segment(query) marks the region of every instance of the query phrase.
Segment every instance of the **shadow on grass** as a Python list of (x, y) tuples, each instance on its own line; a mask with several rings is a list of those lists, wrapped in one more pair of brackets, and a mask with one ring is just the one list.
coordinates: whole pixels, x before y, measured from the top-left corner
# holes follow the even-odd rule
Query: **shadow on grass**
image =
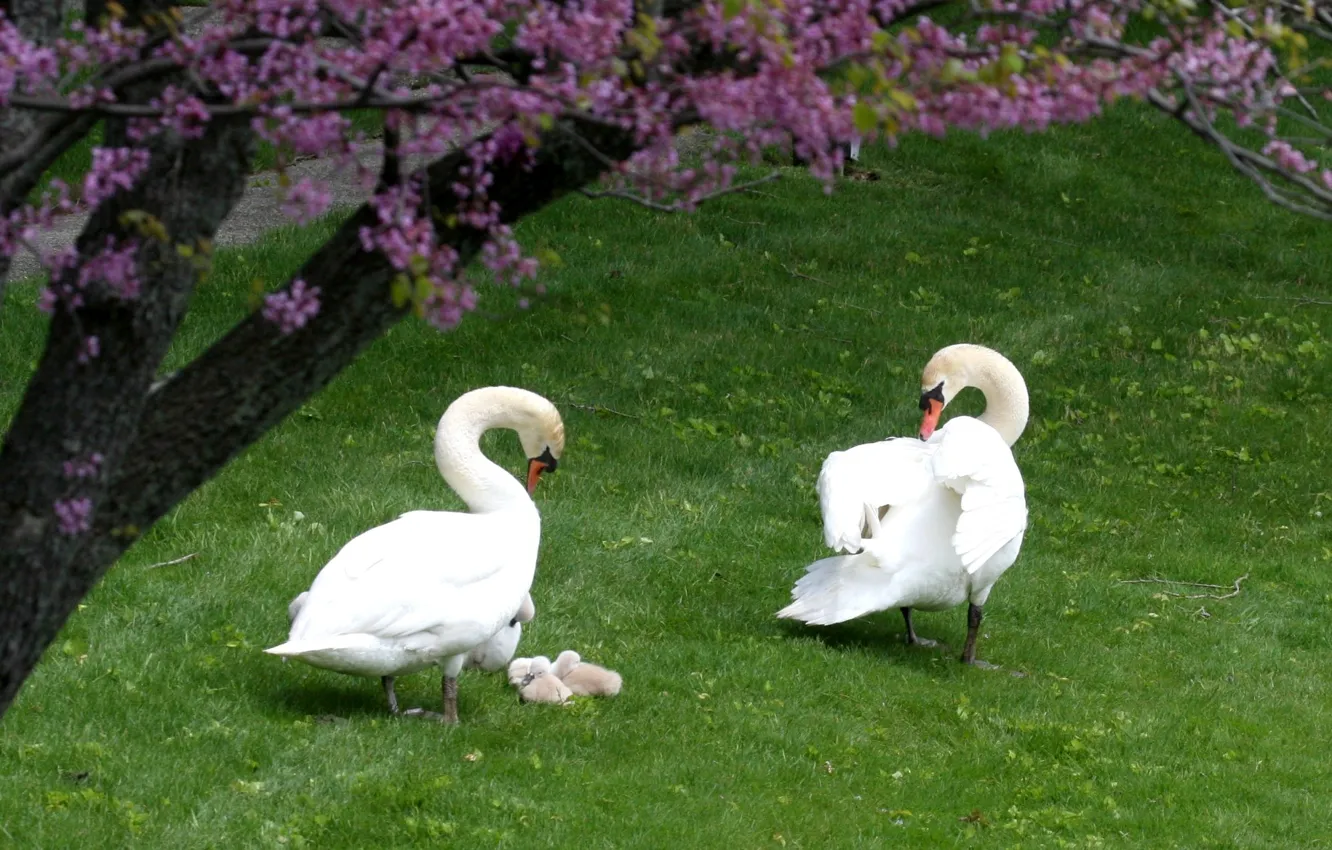
[[(390, 717), (386, 698), (378, 680), (368, 678), (358, 679), (348, 677), (345, 686), (327, 682), (293, 682), (267, 687), (256, 687), (251, 690), (256, 703), (263, 705), (265, 714), (271, 717), (280, 717), (289, 715), (323, 717), (329, 716), (342, 719), (358, 717)], [(416, 707), (412, 700), (403, 700), (400, 694), (400, 702), (404, 708)], [(438, 710), (438, 705), (424, 707)]]
[[(889, 611), (831, 626), (813, 627), (790, 621), (782, 621), (779, 627), (786, 636), (792, 638), (804, 637), (812, 639), (831, 649), (841, 651), (860, 651), (880, 661), (900, 667), (938, 674), (941, 661), (946, 661), (961, 674), (973, 668), (978, 672), (1006, 672), (1015, 677), (1025, 677), (1029, 673), (1017, 667), (984, 658), (997, 666), (992, 671), (969, 667), (960, 662), (961, 649), (936, 637), (934, 646), (908, 645), (905, 641), (905, 630), (902, 626), (900, 613)], [(923, 634), (917, 620), (917, 633), (921, 638), (930, 639), (929, 632)], [(978, 644), (980, 657), (985, 657), (982, 639)]]
[[(261, 711), (270, 718), (291, 720), (313, 717), (318, 723), (333, 723), (380, 718), (388, 720), (395, 719), (388, 709), (387, 700), (378, 679), (347, 676), (345, 683), (338, 681), (290, 681), (265, 685), (258, 683), (247, 689), (256, 705), (262, 705)], [(401, 711), (420, 707), (431, 712), (441, 712), (440, 680), (437, 668), (430, 678), (405, 686), (402, 679), (398, 679), (397, 690)], [(483, 699), (476, 691), (483, 688), (500, 687), (500, 683), (489, 681), (495, 674), (480, 675), (475, 670), (460, 677), (459, 710), (461, 715), (477, 711)], [(516, 694), (504, 684), (503, 688), (516, 698)]]

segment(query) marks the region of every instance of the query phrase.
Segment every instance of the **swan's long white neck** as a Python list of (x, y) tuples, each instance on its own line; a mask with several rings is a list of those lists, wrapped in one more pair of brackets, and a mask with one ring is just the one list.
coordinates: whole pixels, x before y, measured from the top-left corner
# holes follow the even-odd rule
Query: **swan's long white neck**
[(494, 392), (474, 392), (460, 398), (450, 406), (440, 420), (435, 438), (435, 458), (438, 469), (448, 484), (464, 501), (472, 513), (494, 512), (518, 505), (533, 505), (525, 487), (511, 474), (483, 454), (478, 446), (481, 435), (492, 428), (513, 426), (514, 417), (511, 408), (515, 402), (521, 403), (521, 398), (503, 392), (503, 388), (494, 388)]
[(1009, 360), (993, 350), (977, 346), (967, 351), (968, 369), (968, 383), (981, 391), (986, 399), (986, 407), (979, 419), (994, 428), (1010, 446), (1015, 444), (1025, 429), (1029, 418), (1029, 397), (1025, 381), (1017, 369)]

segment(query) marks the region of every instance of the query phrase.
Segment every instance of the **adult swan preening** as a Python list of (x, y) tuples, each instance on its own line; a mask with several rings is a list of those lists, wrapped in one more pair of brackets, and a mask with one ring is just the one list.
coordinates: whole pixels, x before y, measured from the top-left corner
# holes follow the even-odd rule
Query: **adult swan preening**
[[(343, 673), (381, 677), (391, 712), (399, 713), (393, 678), (439, 664), (443, 668), (443, 722), (457, 723), (457, 678), (468, 651), (486, 642), (517, 615), (534, 580), (540, 537), (540, 516), (531, 496), (543, 471), (553, 471), (564, 448), (564, 427), (558, 411), (546, 398), (526, 390), (508, 387), (488, 387), (468, 392), (455, 400), (441, 417), (435, 439), (435, 460), (441, 475), (467, 505), (471, 513), (415, 510), (355, 537), (321, 570), (295, 610), (288, 641), (264, 651)], [(480, 435), (494, 427), (516, 430), (528, 460), (527, 487), (479, 451)], [(405, 714), (440, 717), (419, 708)]]
[[(829, 454), (818, 480), (826, 545), (842, 554), (812, 563), (793, 588), (793, 602), (777, 615), (823, 626), (894, 607), (903, 611), (907, 643), (933, 644), (915, 635), (910, 610), (944, 610), (968, 601), (968, 630), (962, 661), (987, 667), (974, 654), (984, 604), (995, 582), (1017, 559), (1027, 522), (1024, 482), (1010, 450), (1026, 426), (1030, 406), (1025, 382), (1016, 367), (1000, 353), (978, 345), (956, 344), (939, 350), (926, 365), (922, 379), (920, 439), (894, 438)], [(965, 387), (976, 387), (986, 396), (986, 411), (978, 418), (959, 416), (937, 429), (942, 410)]]

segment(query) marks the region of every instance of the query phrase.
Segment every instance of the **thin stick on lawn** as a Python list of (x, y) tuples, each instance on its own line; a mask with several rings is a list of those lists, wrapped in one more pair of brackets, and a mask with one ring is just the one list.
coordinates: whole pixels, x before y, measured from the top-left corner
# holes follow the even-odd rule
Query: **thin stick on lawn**
[(582, 404), (567, 400), (562, 403), (578, 409), (596, 413), (604, 412), (616, 415), (624, 418), (637, 419), (641, 418), (639, 415), (626, 413), (605, 406), (593, 404)]
[(1234, 580), (1231, 586), (1223, 585), (1181, 581), (1157, 578), (1143, 578), (1128, 580), (1120, 580), (1120, 583), (1155, 583), (1216, 589), (1224, 590), (1230, 587), (1230, 592), (1222, 595), (1210, 594), (1183, 594), (1166, 591), (1162, 592), (1169, 596), (1184, 599), (1211, 599), (1220, 600), (1235, 597), (1241, 592), (1241, 583), (1249, 577), (1248, 572)]
[(1296, 306), (1307, 305), (1313, 305), (1332, 306), (1332, 301), (1300, 296), (1253, 296), (1261, 300), (1281, 300), (1294, 302)]
[(200, 553), (195, 552), (175, 559), (153, 564), (144, 569), (154, 569), (179, 564), (192, 559)]
[(828, 282), (813, 276), (805, 274), (783, 264), (781, 264), (782, 268), (788, 272), (791, 276), (808, 280), (825, 285), (831, 285)]

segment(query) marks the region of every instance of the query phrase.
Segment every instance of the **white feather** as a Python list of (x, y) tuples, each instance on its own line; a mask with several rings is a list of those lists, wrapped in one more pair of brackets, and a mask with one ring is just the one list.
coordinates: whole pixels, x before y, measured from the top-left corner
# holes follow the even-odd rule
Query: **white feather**
[[(969, 600), (982, 605), (995, 581), (1016, 561), (1027, 520), (1024, 484), (1009, 447), (994, 428), (972, 417), (954, 417), (927, 441), (899, 437), (832, 453), (823, 466), (818, 483), (826, 543), (836, 551), (859, 553), (835, 556), (812, 563), (792, 590), (793, 601), (777, 615), (819, 625), (841, 622), (876, 611), (897, 607), (942, 610)], [(869, 520), (887, 508), (873, 537), (865, 536)]]

